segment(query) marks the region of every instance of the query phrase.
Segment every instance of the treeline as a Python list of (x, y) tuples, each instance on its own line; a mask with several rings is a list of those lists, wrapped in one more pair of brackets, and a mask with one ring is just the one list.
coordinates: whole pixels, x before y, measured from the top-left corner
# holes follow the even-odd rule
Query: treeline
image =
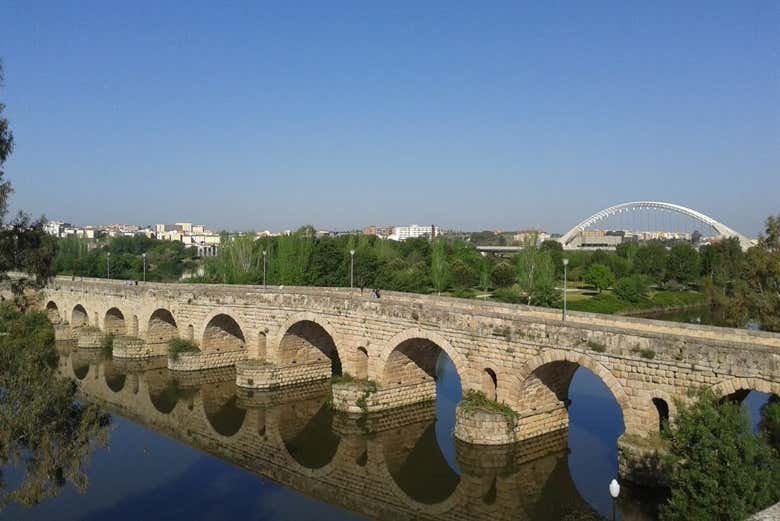
[(150, 281), (176, 282), (186, 270), (193, 267), (196, 252), (195, 248), (186, 248), (183, 243), (175, 241), (162, 241), (139, 235), (131, 237), (119, 237), (106, 240), (100, 243), (75, 237), (59, 239), (57, 251), (53, 261), (53, 269), (56, 274), (89, 277), (107, 277), (109, 265), (111, 278), (131, 280), (142, 280), (144, 271), (144, 253), (146, 257), (146, 279)]

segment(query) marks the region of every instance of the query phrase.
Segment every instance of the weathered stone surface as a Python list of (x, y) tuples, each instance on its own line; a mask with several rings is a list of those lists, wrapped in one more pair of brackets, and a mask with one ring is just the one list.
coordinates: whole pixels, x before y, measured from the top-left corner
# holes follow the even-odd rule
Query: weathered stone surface
[[(586, 367), (605, 383), (621, 407), (627, 434), (645, 436), (658, 431), (663, 406), (674, 417), (674, 398), (685, 399), (690, 387), (707, 387), (724, 396), (746, 389), (780, 394), (780, 334), (572, 312), (564, 323), (558, 310), (384, 291), (380, 300), (344, 288), (316, 288), (147, 283), (136, 286), (98, 279), (73, 280), (57, 277), (43, 291), (39, 302), (56, 321), (68, 322), (75, 331), (87, 324), (109, 331), (137, 331), (137, 336), (149, 343), (160, 343), (177, 336), (195, 341), (202, 353), (181, 355), (178, 361), (168, 360), (171, 371), (195, 371), (239, 364), (235, 383), (243, 387), (267, 389), (326, 376), (326, 368), (376, 382), (377, 391), (366, 399), (370, 410), (389, 409), (434, 398), (436, 359), (445, 351), (458, 371), (463, 389), (481, 391), (518, 412), (520, 439), (526, 439), (568, 428), (568, 388), (576, 368)], [(354, 413), (356, 398), (344, 396), (338, 406)]]

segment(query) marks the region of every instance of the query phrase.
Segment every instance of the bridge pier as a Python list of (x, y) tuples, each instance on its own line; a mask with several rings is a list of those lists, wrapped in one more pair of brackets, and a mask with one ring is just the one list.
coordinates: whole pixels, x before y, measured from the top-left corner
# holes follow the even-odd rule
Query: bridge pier
[(276, 364), (262, 360), (243, 360), (236, 363), (236, 385), (247, 389), (268, 390), (275, 389), (330, 379), (332, 372), (330, 360), (324, 361), (316, 361), (300, 363)]
[(120, 359), (145, 359), (167, 355), (167, 348), (166, 344), (156, 343), (150, 343), (136, 337), (122, 336), (114, 338), (113, 351), (113, 357)]
[(332, 406), (335, 410), (351, 414), (367, 414), (395, 409), (419, 404), (432, 403), (436, 400), (436, 383), (431, 379), (400, 386), (387, 388), (378, 386), (373, 382), (366, 380), (335, 382), (332, 386)]

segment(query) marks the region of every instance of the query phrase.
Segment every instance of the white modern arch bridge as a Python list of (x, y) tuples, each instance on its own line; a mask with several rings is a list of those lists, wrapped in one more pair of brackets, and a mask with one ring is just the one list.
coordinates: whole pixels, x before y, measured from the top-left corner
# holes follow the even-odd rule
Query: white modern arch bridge
[(575, 240), (587, 229), (597, 223), (606, 219), (623, 213), (646, 210), (655, 210), (671, 212), (685, 216), (701, 223), (713, 230), (716, 236), (720, 238), (737, 238), (743, 251), (753, 245), (753, 241), (722, 223), (698, 211), (679, 205), (665, 202), (649, 201), (634, 201), (618, 204), (602, 210), (592, 215), (578, 224), (561, 237), (559, 241), (565, 249), (574, 247)]

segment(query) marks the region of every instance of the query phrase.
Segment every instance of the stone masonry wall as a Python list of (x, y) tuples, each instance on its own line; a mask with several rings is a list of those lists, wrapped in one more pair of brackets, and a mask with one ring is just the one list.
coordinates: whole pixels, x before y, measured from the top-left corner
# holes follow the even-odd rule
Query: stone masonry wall
[[(689, 387), (705, 386), (725, 395), (741, 388), (780, 393), (780, 335), (768, 333), (571, 312), (565, 323), (555, 310), (451, 298), (383, 292), (380, 300), (346, 289), (242, 286), (148, 283), (130, 287), (116, 281), (55, 279), (42, 295), (41, 306), (53, 302), (65, 320), (72, 322), (82, 306), (89, 317), (102, 317), (114, 306), (126, 317), (138, 317), (138, 335), (147, 340), (151, 315), (160, 308), (172, 313), (180, 336), (192, 335), (197, 343), (203, 343), (207, 324), (220, 313), (231, 317), (239, 328), (247, 346), (260, 346), (265, 335), (265, 361), (280, 366), (282, 340), (294, 325), (305, 320), (319, 324), (332, 340), (346, 373), (363, 374), (387, 391), (398, 384), (386, 379), (388, 364), (398, 357), (398, 346), (409, 340), (420, 347), (409, 361), (421, 356), (427, 341), (446, 352), (457, 368), (464, 390), (481, 390), (486, 369), (496, 375), (496, 397), (526, 418), (535, 412), (526, 396), (528, 381), (541, 368), (555, 364), (566, 380), (564, 361), (589, 370), (604, 381), (622, 408), (627, 433), (643, 435), (658, 429), (657, 413), (651, 399), (659, 397), (671, 405), (674, 397), (684, 398)], [(178, 370), (199, 370), (257, 356), (259, 349), (243, 347), (243, 354), (237, 351), (171, 365)], [(563, 403), (565, 394), (551, 382), (548, 395)], [(550, 425), (565, 426), (563, 407), (558, 408), (558, 418), (546, 419)]]

